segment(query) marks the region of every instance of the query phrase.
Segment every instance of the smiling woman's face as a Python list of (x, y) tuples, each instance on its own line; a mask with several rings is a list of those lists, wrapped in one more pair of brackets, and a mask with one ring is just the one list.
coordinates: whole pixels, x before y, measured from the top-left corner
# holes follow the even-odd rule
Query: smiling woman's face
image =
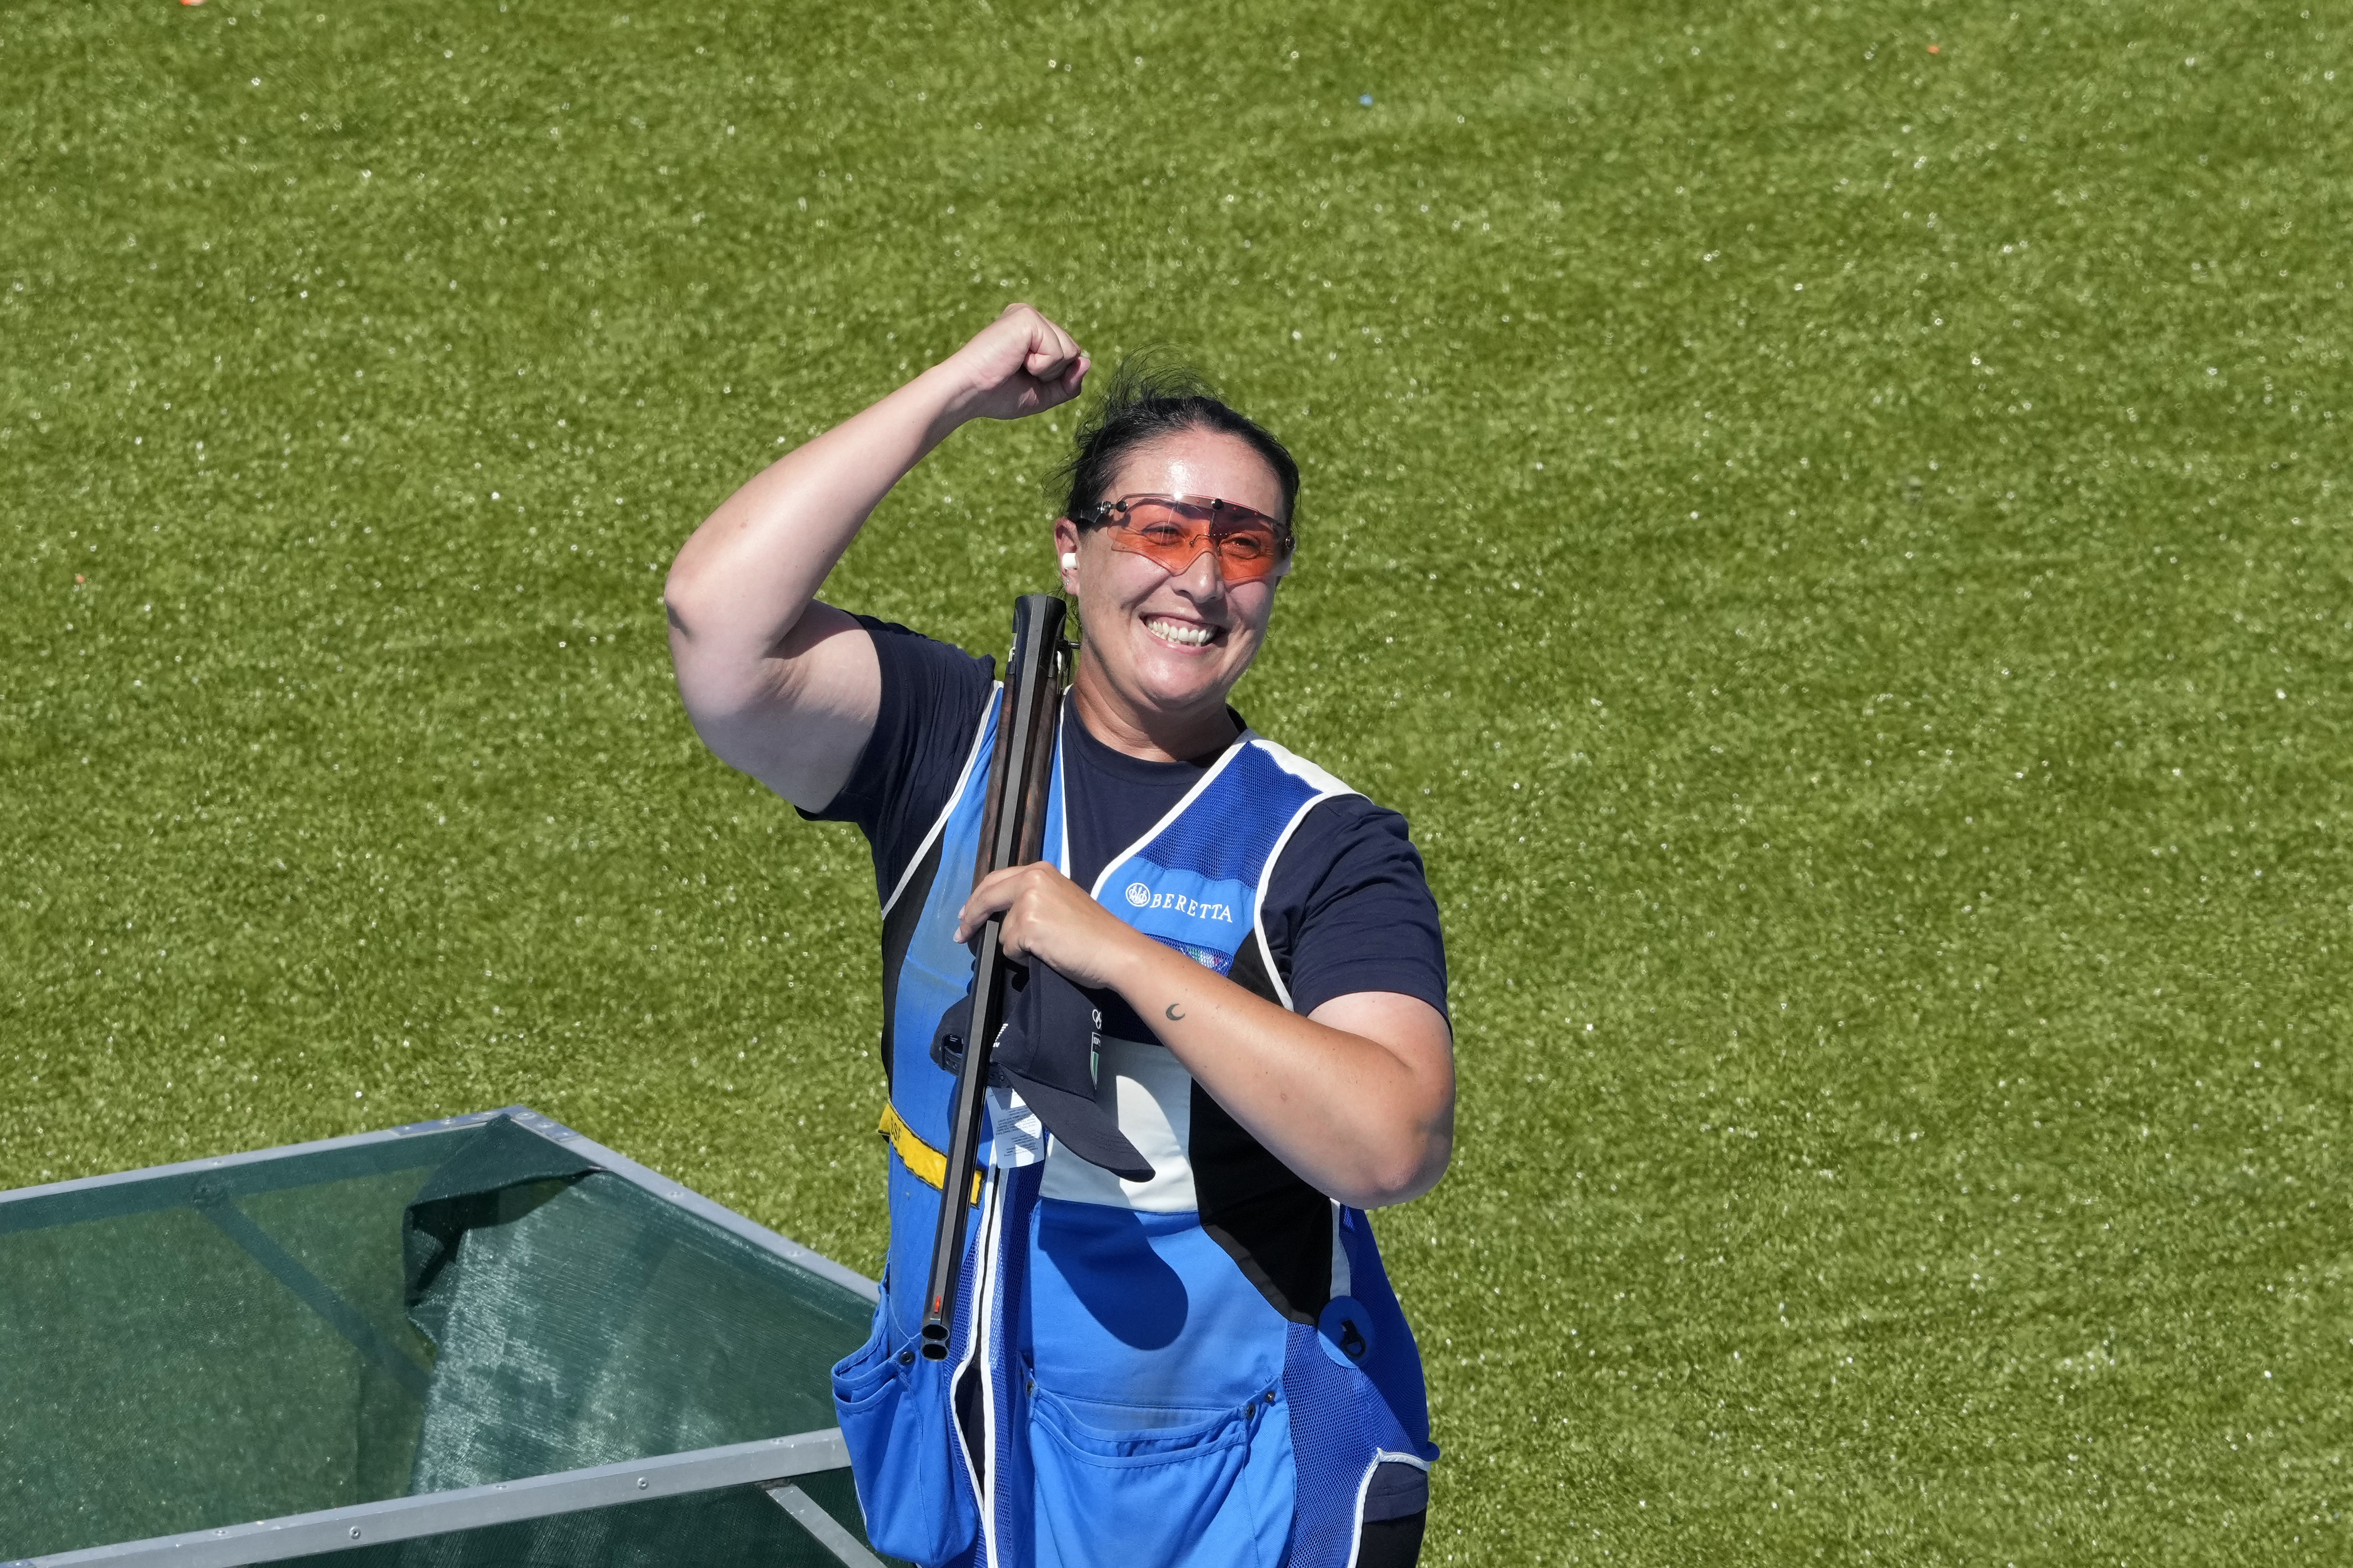
[[(1280, 574), (1256, 582), (1227, 583), (1214, 552), (1206, 552), (1180, 574), (1172, 574), (1145, 556), (1115, 549), (1099, 528), (1082, 531), (1065, 518), (1055, 524), (1057, 554), (1076, 552), (1078, 565), (1062, 569), (1063, 584), (1078, 601), (1086, 649), (1079, 678), (1082, 712), (1099, 731), (1107, 719), (1116, 731), (1135, 730), (1175, 756), (1196, 755), (1231, 736), (1224, 714), (1228, 694), (1242, 676), (1263, 638)], [(1281, 482), (1266, 460), (1238, 437), (1196, 428), (1164, 437), (1128, 453), (1103, 501), (1142, 493), (1219, 498), (1279, 519), (1285, 514)], [(1100, 737), (1116, 745), (1130, 737), (1113, 732)]]

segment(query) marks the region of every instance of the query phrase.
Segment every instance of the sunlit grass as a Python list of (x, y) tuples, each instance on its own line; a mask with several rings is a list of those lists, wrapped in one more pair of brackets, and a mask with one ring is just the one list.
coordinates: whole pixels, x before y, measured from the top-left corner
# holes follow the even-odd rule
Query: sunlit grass
[[(1430, 1364), (1441, 1464), (1430, 1562), (2330, 1562), (2346, 1538), (2348, 748), (2346, 94), (2342, 20), (2255, 5), (1934, 13), (1905, 6), (594, 10), (527, 3), (332, 10), (216, 2), (14, 10), (0, 19), (0, 1184), (31, 1183), (525, 1100), (859, 1268), (881, 1257), (874, 893), (862, 843), (806, 824), (696, 746), (671, 691), (657, 593), (675, 544), (732, 485), (1026, 297), (1071, 323), (1098, 357), (1159, 342), (1188, 351), (1303, 458), (1303, 563), (1240, 703), (1258, 726), (1410, 815), (1446, 910), (1463, 1075), (1461, 1149), (1444, 1186), (1378, 1223)], [(1013, 595), (1050, 576), (1041, 488), (1068, 422), (967, 430), (888, 502), (828, 591), (838, 601), (997, 652)]]

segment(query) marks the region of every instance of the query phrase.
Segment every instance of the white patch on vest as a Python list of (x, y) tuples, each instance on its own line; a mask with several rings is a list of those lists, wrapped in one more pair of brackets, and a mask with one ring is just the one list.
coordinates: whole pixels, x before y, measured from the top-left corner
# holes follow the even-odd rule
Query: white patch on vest
[(1188, 1154), (1192, 1077), (1166, 1047), (1105, 1037), (1101, 1039), (1096, 1095), (1098, 1102), (1113, 1112), (1121, 1131), (1152, 1166), (1155, 1175), (1146, 1182), (1129, 1181), (1092, 1163), (1056, 1143), (1048, 1154), (1040, 1189), (1041, 1196), (1153, 1213), (1196, 1212), (1198, 1204)]
[(1046, 1132), (1039, 1117), (1022, 1100), (1017, 1090), (991, 1088), (987, 1092), (987, 1103), (992, 1129), (991, 1165), (1007, 1169), (1038, 1163), (1047, 1158)]
[(1151, 890), (1144, 882), (1131, 882), (1124, 891), (1128, 904), (1137, 908), (1144, 908), (1150, 903), (1152, 896)]

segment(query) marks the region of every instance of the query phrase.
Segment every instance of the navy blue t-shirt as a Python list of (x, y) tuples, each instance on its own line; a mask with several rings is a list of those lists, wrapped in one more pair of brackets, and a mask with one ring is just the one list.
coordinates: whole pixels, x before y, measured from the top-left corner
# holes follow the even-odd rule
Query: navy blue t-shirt
[[(1277, 861), (1263, 908), (1269, 947), (1302, 1016), (1337, 996), (1372, 990), (1404, 994), (1447, 1011), (1445, 960), (1436, 904), (1402, 816), (1357, 795), (1323, 801), (1308, 812)], [(881, 670), (881, 700), (873, 733), (844, 788), (811, 819), (856, 823), (872, 845), (880, 894), (887, 898), (949, 801), (994, 686), (990, 662), (896, 625), (860, 616), (874, 644)], [(1217, 759), (1160, 763), (1122, 753), (1092, 736), (1071, 709), (1062, 764), (1071, 878), (1090, 887), (1112, 857), (1131, 846), (1167, 813)], [(1105, 1034), (1142, 1041), (1155, 1039), (1145, 1024), (1114, 997), (1102, 998)]]

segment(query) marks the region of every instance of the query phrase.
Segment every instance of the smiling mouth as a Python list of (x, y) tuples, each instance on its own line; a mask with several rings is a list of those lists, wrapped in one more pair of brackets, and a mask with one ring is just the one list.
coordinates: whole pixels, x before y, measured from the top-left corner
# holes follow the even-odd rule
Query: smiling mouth
[(1222, 639), (1223, 629), (1159, 616), (1148, 616), (1143, 618), (1145, 628), (1158, 639), (1172, 646), (1188, 648), (1201, 647)]

